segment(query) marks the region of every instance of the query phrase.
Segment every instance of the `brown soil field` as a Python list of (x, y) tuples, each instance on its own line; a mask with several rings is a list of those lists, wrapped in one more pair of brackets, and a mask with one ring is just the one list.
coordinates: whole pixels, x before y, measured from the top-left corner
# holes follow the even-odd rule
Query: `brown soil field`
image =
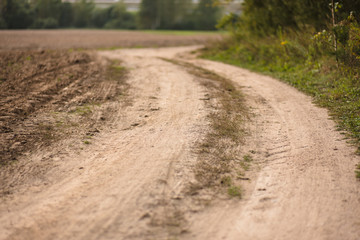
[(157, 33), (134, 31), (97, 30), (26, 30), (6, 31), (0, 31), (0, 50), (27, 49), (60, 49), (79, 48), (83, 49), (106, 48), (131, 47), (160, 47), (186, 45), (194, 45), (203, 44), (209, 41), (217, 40), (221, 38), (220, 34), (205, 33), (189, 34), (174, 34), (174, 32), (167, 33), (163, 32)]
[[(61, 50), (29, 50), (27, 51), (12, 51), (0, 52), (0, 129), (1, 136), (0, 141), (0, 164), (6, 164), (16, 159), (20, 153), (24, 153), (28, 150), (34, 150), (50, 144), (61, 137), (74, 133), (78, 135), (80, 131), (92, 127), (94, 129), (98, 119), (91, 118), (93, 106), (112, 100), (121, 93), (121, 89), (123, 85), (122, 78), (111, 79), (117, 75), (123, 74), (123, 68), (111, 66), (109, 61), (97, 59), (93, 54), (82, 52), (72, 52)], [(75, 126), (78, 130), (74, 132)], [(102, 115), (101, 119), (106, 118)]]

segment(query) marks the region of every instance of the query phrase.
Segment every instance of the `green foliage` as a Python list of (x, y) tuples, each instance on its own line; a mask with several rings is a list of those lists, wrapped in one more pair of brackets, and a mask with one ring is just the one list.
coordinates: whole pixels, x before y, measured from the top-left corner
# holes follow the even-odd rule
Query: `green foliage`
[[(351, 14), (348, 18), (342, 21), (338, 24), (329, 30), (324, 30), (314, 35), (313, 39), (314, 39), (313, 43), (314, 45), (312, 54), (314, 55), (313, 58), (326, 55), (332, 55), (336, 56), (337, 61), (341, 68), (345, 72), (352, 73), (355, 75), (360, 73), (359, 69), (360, 65), (360, 27), (354, 16)], [(336, 40), (337, 46), (335, 50), (334, 43)]]
[(2, 20), (0, 20), (0, 25), (2, 25), (2, 27), (6, 27), (11, 29), (15, 29), (28, 28), (32, 23), (33, 19), (32, 14), (33, 16), (33, 12), (27, 0), (2, 0), (0, 4), (0, 9), (1, 13), (0, 18), (2, 18)]
[(35, 10), (36, 18), (39, 19), (48, 19), (50, 18), (56, 21), (58, 21), (60, 17), (61, 13), (61, 7), (62, 3), (61, 0), (39, 0), (35, 1)]
[(138, 23), (139, 28), (146, 29), (177, 29), (200, 30), (215, 30), (215, 26), (220, 16), (220, 8), (212, 5), (212, 0), (201, 0), (198, 5), (193, 5), (191, 0), (142, 0), (140, 8)]
[(194, 28), (195, 29), (200, 30), (198, 29), (205, 30), (214, 30), (218, 20), (219, 20), (220, 14), (220, 8), (217, 7), (212, 5), (212, 0), (201, 0), (199, 4), (195, 10), (192, 17), (193, 18)]
[(75, 27), (82, 28), (86, 27), (90, 25), (90, 22), (93, 9), (94, 11), (95, 6), (93, 2), (91, 1), (84, 0), (80, 0), (80, 1), (73, 4), (73, 9), (74, 15), (73, 24)]
[(136, 28), (135, 19), (135, 15), (132, 14), (126, 11), (126, 9), (125, 5), (121, 2), (120, 2), (108, 8), (108, 18), (106, 23), (103, 27), (112, 29), (116, 28), (121, 29), (134, 29)]
[(145, 29), (174, 29), (176, 25), (183, 21), (187, 14), (187, 11), (192, 7), (191, 0), (142, 0), (140, 7), (139, 20), (139, 27)]
[(107, 21), (109, 20), (110, 16), (110, 12), (108, 8), (103, 9), (101, 8), (95, 8), (92, 14), (91, 21), (91, 25), (96, 28), (103, 28)]
[[(258, 36), (266, 36), (270, 34), (275, 35), (279, 28), (283, 30), (297, 31), (307, 29), (313, 29), (319, 31), (327, 27), (331, 21), (331, 13), (329, 3), (332, 1), (326, 0), (304, 0), (300, 1), (296, 0), (244, 0), (243, 7), (243, 13), (240, 19), (236, 23), (232, 22), (227, 22), (231, 25), (235, 25)], [(342, 0), (337, 5), (337, 9), (336, 14), (339, 19), (344, 19), (353, 11), (358, 14), (360, 13), (360, 1), (348, 0)], [(360, 20), (360, 15), (357, 15), (355, 19)]]
[(358, 164), (356, 170), (355, 169), (356, 178), (360, 179), (360, 164)]
[(228, 188), (228, 194), (233, 197), (237, 197), (241, 198), (242, 194), (241, 188), (238, 186), (232, 186)]
[(154, 0), (142, 0), (140, 7), (139, 18), (139, 23), (138, 21), (139, 28), (146, 29), (154, 29), (157, 27), (158, 23), (157, 24), (158, 8), (158, 4), (154, 4)]
[(0, 29), (6, 29), (7, 27), (7, 25), (4, 19), (0, 16)]
[(59, 24), (57, 20), (53, 18), (42, 18), (40, 19), (36, 19), (33, 25), (32, 26), (33, 28), (44, 29), (54, 29), (59, 27)]
[(92, 0), (79, 0), (74, 3), (64, 2), (61, 0), (4, 0), (0, 2), (0, 29), (37, 28), (65, 28), (69, 27), (84, 28), (91, 27), (113, 29), (152, 29), (205, 30), (215, 30), (215, 25), (221, 13), (220, 8), (211, 4), (213, 0), (200, 0), (199, 4), (194, 5), (191, 0), (142, 0), (140, 7), (140, 12), (136, 14), (128, 12), (123, 2), (119, 1), (107, 8), (97, 8)]
[(73, 8), (71, 3), (67, 2), (63, 2), (61, 6), (60, 12), (60, 16), (58, 20), (59, 24), (59, 27), (68, 27), (72, 26), (73, 18)]

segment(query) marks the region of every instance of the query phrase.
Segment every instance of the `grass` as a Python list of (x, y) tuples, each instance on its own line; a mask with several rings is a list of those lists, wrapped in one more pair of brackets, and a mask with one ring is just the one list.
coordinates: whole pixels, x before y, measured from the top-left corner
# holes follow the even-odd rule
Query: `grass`
[(75, 110), (71, 112), (77, 114), (81, 116), (86, 116), (90, 115), (93, 112), (92, 107), (94, 106), (88, 105), (86, 105), (82, 106), (77, 106)]
[(128, 71), (125, 67), (121, 66), (121, 62), (118, 60), (112, 60), (112, 61), (108, 68), (107, 67), (106, 79), (109, 81), (117, 81), (121, 83), (125, 88), (124, 92), (128, 87), (128, 84), (126, 84), (125, 79), (128, 72)]
[(187, 36), (204, 35), (222, 35), (229, 34), (225, 31), (197, 31), (179, 30), (142, 30), (138, 32), (142, 32), (150, 34), (169, 35), (183, 36)]
[(237, 197), (241, 198), (242, 196), (242, 192), (241, 187), (237, 186), (232, 186), (228, 188), (228, 194), (233, 197)]
[(221, 180), (221, 184), (225, 187), (227, 187), (227, 192), (229, 196), (233, 197), (237, 197), (241, 198), (242, 194), (242, 191), (240, 186), (237, 186), (233, 185), (233, 181), (231, 177), (229, 176), (224, 176)]
[(238, 172), (242, 169), (243, 159), (239, 158), (241, 151), (241, 144), (243, 143), (245, 134), (244, 123), (249, 117), (248, 109), (245, 104), (245, 100), (243, 94), (235, 87), (231, 81), (207, 70), (188, 63), (174, 60), (164, 59), (165, 60), (185, 68), (188, 72), (196, 77), (196, 78), (209, 92), (205, 99), (207, 106), (213, 110), (208, 116), (210, 126), (210, 130), (203, 141), (198, 144), (198, 162), (194, 170), (197, 183), (192, 185), (189, 189), (189, 194), (193, 195), (204, 189), (213, 189), (215, 193), (218, 190), (227, 194), (232, 197), (236, 196), (241, 198), (241, 192), (235, 181)]
[(251, 155), (247, 154), (246, 155), (245, 154), (243, 158), (244, 162), (245, 162), (249, 163), (253, 161), (253, 159)]
[(52, 124), (48, 123), (40, 123), (38, 126), (38, 132), (40, 137), (42, 141), (48, 143), (46, 142), (51, 141), (55, 139), (55, 137), (54, 126)]

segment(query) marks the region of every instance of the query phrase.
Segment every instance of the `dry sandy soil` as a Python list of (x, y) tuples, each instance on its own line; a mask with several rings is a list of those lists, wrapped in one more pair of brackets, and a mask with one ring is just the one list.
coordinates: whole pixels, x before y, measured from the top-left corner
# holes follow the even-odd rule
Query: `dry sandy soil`
[(207, 42), (221, 39), (221, 35), (208, 33), (186, 34), (181, 35), (172, 33), (149, 33), (138, 31), (125, 31), (103, 30), (16, 30), (18, 31), (0, 30), (0, 50), (29, 49), (66, 49), (73, 48), (90, 49), (99, 48), (132, 47), (152, 47), (171, 46), (190, 45), (203, 44)]
[[(324, 109), (317, 108), (309, 98), (286, 84), (233, 66), (197, 59), (191, 53), (199, 47), (175, 47), (155, 49), (128, 49), (91, 53), (74, 53), (68, 57), (69, 70), (86, 69), (90, 63), (98, 67), (83, 78), (79, 76), (80, 85), (70, 83), (56, 89), (57, 94), (40, 104), (22, 121), (14, 120), (14, 124), (39, 118), (35, 113), (49, 117), (54, 112), (61, 116), (62, 121), (86, 123), (69, 127), (74, 133), (66, 131), (69, 137), (64, 136), (50, 143), (50, 147), (42, 146), (20, 156), (17, 162), (1, 168), (0, 175), (1, 188), (0, 207), (0, 239), (285, 239), (347, 239), (356, 240), (360, 238), (360, 183), (354, 178), (354, 166), (360, 161), (353, 148), (347, 144)], [(167, 59), (190, 63), (231, 80), (236, 87), (244, 93), (247, 105), (251, 108), (252, 118), (245, 124), (248, 133), (244, 144), (240, 146), (243, 154), (251, 152), (253, 161), (249, 170), (241, 178), (243, 189), (243, 199), (229, 197), (226, 193), (209, 194), (212, 189), (188, 194), (187, 188), (197, 181), (193, 173), (199, 157), (195, 147), (204, 140), (210, 128), (208, 115), (216, 112), (208, 102), (216, 103), (217, 99), (209, 99), (211, 92), (198, 78), (183, 67), (173, 63)], [(126, 74), (119, 74), (120, 81), (101, 82), (101, 87), (91, 81), (91, 75), (99, 80), (112, 59), (120, 62), (127, 70)], [(97, 96), (111, 96), (100, 99), (88, 109), (79, 108), (76, 120), (68, 103), (83, 107), (81, 99), (87, 103)], [(23, 106), (24, 102), (9, 98), (8, 105)], [(93, 95), (89, 99), (83, 91), (88, 88)], [(81, 92), (68, 95), (63, 94), (73, 89)], [(35, 91), (27, 91), (24, 95), (37, 96)], [(114, 88), (119, 90), (109, 95), (104, 94)], [(37, 52), (34, 57), (41, 60), (41, 52)], [(84, 60), (73, 62), (71, 57)], [(59, 95), (62, 100), (56, 100)]]

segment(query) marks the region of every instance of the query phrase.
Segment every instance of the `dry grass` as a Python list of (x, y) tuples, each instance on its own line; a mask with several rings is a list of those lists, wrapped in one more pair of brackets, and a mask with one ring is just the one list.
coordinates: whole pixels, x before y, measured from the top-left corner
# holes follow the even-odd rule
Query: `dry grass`
[(244, 140), (246, 133), (244, 126), (244, 121), (249, 119), (249, 113), (245, 103), (244, 95), (235, 87), (231, 81), (205, 69), (196, 66), (185, 62), (174, 60), (162, 59), (186, 68), (185, 69), (191, 74), (197, 77), (201, 84), (207, 88), (209, 92), (205, 99), (201, 99), (206, 101), (211, 110), (209, 115), (210, 129), (206, 136), (198, 146), (197, 150), (198, 156), (198, 162), (194, 171), (197, 183), (191, 185), (188, 190), (188, 194), (192, 195), (196, 195), (203, 190), (205, 191), (210, 189), (215, 194), (219, 192), (226, 193), (230, 196), (237, 197), (241, 197), (241, 189), (236, 177), (239, 172), (248, 170), (250, 162), (248, 157), (241, 157), (241, 146)]

